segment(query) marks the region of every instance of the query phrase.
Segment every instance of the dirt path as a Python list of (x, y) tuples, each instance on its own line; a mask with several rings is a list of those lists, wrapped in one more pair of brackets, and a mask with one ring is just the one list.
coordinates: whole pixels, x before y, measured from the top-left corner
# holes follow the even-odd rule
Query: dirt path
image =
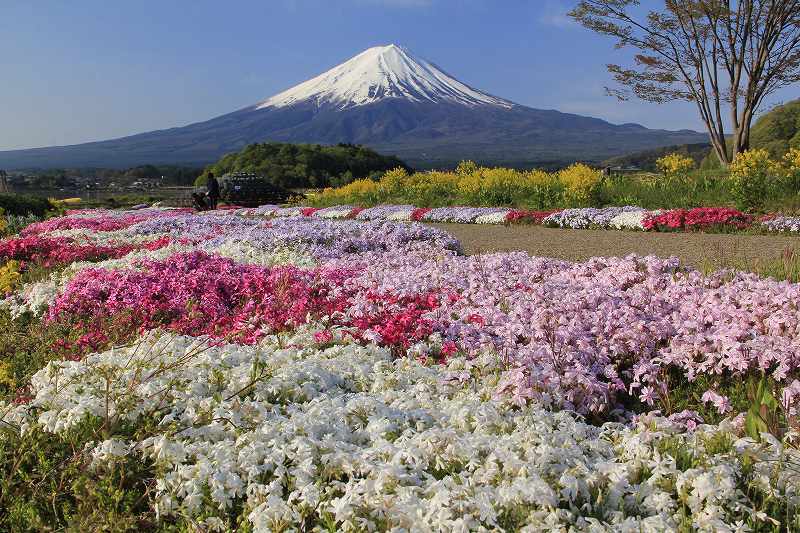
[(467, 224), (431, 224), (436, 227), (446, 230), (461, 241), (465, 253), (472, 254), (488, 252), (522, 250), (534, 255), (561, 258), (571, 260), (584, 260), (593, 256), (622, 256), (632, 253), (641, 255), (676, 256), (688, 265), (731, 266), (743, 261), (750, 263), (778, 259), (788, 248), (800, 252), (800, 236), (684, 233), (659, 233), (607, 230), (574, 230), (525, 225), (506, 226)]

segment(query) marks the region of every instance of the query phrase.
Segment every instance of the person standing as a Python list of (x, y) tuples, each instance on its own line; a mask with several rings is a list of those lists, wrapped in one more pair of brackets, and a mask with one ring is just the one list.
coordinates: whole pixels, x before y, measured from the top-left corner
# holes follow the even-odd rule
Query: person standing
[(213, 210), (217, 209), (217, 205), (220, 195), (220, 188), (218, 180), (215, 177), (213, 173), (209, 173), (207, 181), (207, 195), (209, 202), (209, 209)]

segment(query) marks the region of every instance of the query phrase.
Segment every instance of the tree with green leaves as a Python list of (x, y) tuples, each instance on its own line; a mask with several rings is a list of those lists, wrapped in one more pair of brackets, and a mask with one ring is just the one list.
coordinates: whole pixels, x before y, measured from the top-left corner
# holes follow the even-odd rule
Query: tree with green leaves
[(288, 189), (313, 187), (318, 188), (349, 183), (355, 179), (368, 177), (376, 172), (381, 173), (399, 167), (410, 169), (405, 163), (396, 157), (383, 155), (363, 146), (346, 144), (332, 146), (268, 142), (248, 145), (239, 152), (226, 155), (218, 162), (206, 168), (196, 181), (196, 185), (203, 185), (209, 171), (220, 177), (230, 172), (249, 172), (261, 175), (274, 185)]
[[(638, 0), (582, 0), (570, 14), (581, 25), (596, 32), (616, 38), (618, 48), (636, 48), (633, 66), (607, 65), (620, 87), (607, 90), (624, 101), (632, 96), (651, 102), (682, 100), (694, 101), (709, 133), (711, 143), (720, 162), (727, 166), (737, 154), (749, 149), (751, 124), (765, 98), (777, 90), (800, 80), (800, 0), (665, 0), (663, 9), (644, 12)], [(726, 124), (732, 128), (731, 146), (726, 144)]]

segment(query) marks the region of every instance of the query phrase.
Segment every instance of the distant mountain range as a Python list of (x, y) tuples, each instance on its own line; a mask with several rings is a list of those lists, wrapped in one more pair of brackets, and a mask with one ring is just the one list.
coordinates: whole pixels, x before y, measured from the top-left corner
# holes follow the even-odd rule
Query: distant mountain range
[(394, 154), (418, 168), (452, 165), (463, 158), (483, 163), (522, 166), (557, 164), (579, 160), (598, 162), (614, 156), (663, 146), (705, 142), (707, 135), (689, 130), (671, 131), (649, 129), (637, 124), (615, 125), (600, 119), (524, 106), (488, 94), (462, 83), (435, 65), (415, 57), (397, 45), (370, 48), (329, 71), (252, 106), (204, 122), (104, 141), (66, 146), (0, 152), (0, 168), (97, 167), (124, 167), (142, 164), (207, 164), (254, 142), (275, 141), (330, 144), (345, 143), (363, 144), (386, 154)]

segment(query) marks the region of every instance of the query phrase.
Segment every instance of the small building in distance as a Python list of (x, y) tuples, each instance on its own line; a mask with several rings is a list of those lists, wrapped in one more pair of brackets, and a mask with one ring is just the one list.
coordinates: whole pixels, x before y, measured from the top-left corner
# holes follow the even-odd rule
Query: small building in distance
[(635, 174), (643, 172), (643, 170), (636, 166), (616, 166), (614, 167), (610, 167), (610, 174), (622, 175), (627, 174)]

